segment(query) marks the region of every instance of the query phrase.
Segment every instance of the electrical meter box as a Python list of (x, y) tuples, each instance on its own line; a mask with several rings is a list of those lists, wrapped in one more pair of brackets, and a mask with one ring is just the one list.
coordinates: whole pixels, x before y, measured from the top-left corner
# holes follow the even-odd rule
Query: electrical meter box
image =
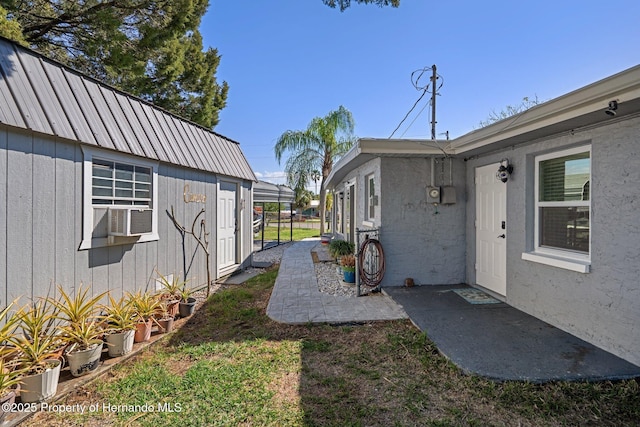
[(430, 203), (440, 203), (441, 199), (441, 191), (440, 187), (433, 187), (429, 186), (428, 188), (427, 186), (427, 201)]
[(451, 186), (444, 186), (441, 190), (441, 203), (446, 205), (451, 204), (455, 204), (456, 202), (456, 191), (455, 187)]

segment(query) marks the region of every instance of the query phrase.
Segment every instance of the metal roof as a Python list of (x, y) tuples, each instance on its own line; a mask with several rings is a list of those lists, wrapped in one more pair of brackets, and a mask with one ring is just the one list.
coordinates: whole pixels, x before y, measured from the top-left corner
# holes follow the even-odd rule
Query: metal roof
[(253, 200), (255, 203), (264, 202), (269, 202), (292, 203), (295, 201), (295, 194), (293, 190), (287, 186), (274, 184), (263, 181), (258, 181), (253, 187)]
[(106, 85), (6, 39), (0, 36), (0, 123), (85, 144), (196, 169), (253, 181), (257, 180), (238, 143), (191, 122), (187, 121), (142, 100)]

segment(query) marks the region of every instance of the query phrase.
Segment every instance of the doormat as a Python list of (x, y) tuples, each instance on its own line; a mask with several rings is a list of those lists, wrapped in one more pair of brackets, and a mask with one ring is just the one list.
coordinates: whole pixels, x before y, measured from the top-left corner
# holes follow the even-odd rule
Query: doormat
[(451, 290), (456, 293), (463, 298), (470, 304), (494, 304), (502, 302), (492, 297), (486, 293), (480, 290), (471, 288), (465, 289), (457, 289)]

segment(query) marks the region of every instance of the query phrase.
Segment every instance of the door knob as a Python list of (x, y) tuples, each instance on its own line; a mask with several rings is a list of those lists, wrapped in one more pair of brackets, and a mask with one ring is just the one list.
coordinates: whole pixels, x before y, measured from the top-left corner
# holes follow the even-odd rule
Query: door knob
[(497, 237), (499, 238), (504, 238), (502, 239), (506, 238), (506, 235), (505, 234), (502, 234)]

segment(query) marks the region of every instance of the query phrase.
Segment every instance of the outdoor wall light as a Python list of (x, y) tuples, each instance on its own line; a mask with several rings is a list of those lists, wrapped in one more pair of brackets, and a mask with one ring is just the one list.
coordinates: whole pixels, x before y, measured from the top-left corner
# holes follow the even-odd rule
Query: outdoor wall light
[(509, 164), (509, 160), (507, 158), (500, 160), (500, 165), (497, 172), (496, 173), (496, 178), (504, 183), (506, 183), (508, 180), (513, 171), (513, 166)]
[(614, 116), (617, 114), (616, 111), (618, 107), (618, 102), (615, 100), (609, 102), (608, 107), (605, 111), (606, 114), (613, 117)]

